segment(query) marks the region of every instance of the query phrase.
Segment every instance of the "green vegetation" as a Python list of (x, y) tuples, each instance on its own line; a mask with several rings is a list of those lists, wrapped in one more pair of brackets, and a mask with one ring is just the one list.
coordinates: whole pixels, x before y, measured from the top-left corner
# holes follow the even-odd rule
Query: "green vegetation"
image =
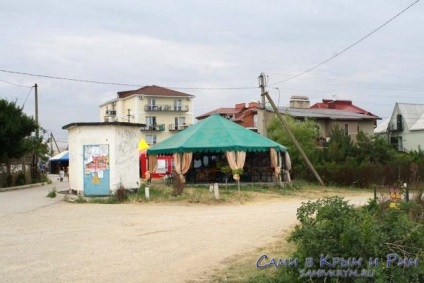
[(32, 151), (32, 149), (28, 147), (28, 142), (30, 139), (31, 133), (35, 131), (38, 126), (33, 118), (26, 115), (22, 110), (15, 102), (9, 102), (3, 99), (0, 99), (0, 123), (1, 127), (0, 136), (0, 161), (5, 162), (12, 158), (19, 158)]
[[(10, 163), (10, 159), (18, 159), (26, 155), (32, 154), (33, 155), (31, 179), (32, 183), (40, 182), (40, 177), (37, 173), (36, 157), (45, 161), (48, 148), (49, 139), (43, 138), (46, 131), (39, 126), (33, 118), (28, 116), (22, 111), (22, 107), (18, 106), (15, 102), (9, 102), (3, 99), (0, 99), (0, 123), (1, 127), (0, 134), (0, 162), (6, 164), (6, 169), (8, 176), (11, 174)], [(7, 186), (26, 184), (25, 177), (17, 176), (16, 181), (16, 185), (12, 183), (13, 178), (7, 181)], [(37, 130), (39, 131), (39, 136), (37, 137), (31, 134)]]
[(54, 198), (57, 196), (57, 191), (55, 187), (51, 189), (50, 189), (47, 195), (47, 197)]
[[(356, 138), (356, 142), (352, 141), (350, 137), (345, 134), (343, 129), (336, 124), (332, 130), (329, 142), (322, 141), (322, 147), (318, 147), (318, 125), (312, 120), (299, 121), (289, 117), (285, 118), (291, 130), (297, 138), (303, 149), (326, 185), (361, 187), (369, 187), (373, 185), (391, 185), (396, 182), (407, 183), (415, 187), (422, 178), (418, 172), (424, 172), (424, 151), (420, 149), (408, 153), (398, 152), (389, 145), (385, 139), (377, 135), (370, 136), (360, 131)], [(286, 146), (290, 155), (293, 167), (291, 172), (293, 179), (303, 179), (314, 183), (315, 178), (290, 138), (277, 119), (273, 119), (268, 130), (270, 138)]]
[(25, 174), (21, 171), (20, 171), (17, 177), (16, 184), (16, 185), (21, 186), (26, 184)]
[[(173, 203), (180, 202), (206, 204), (213, 204), (239, 202), (246, 202), (256, 200), (259, 198), (265, 198), (280, 197), (284, 195), (293, 195), (305, 193), (311, 194), (311, 192), (304, 189), (307, 183), (299, 182), (295, 182), (289, 185), (281, 186), (275, 184), (263, 185), (242, 184), (241, 189), (241, 193), (239, 196), (237, 184), (233, 184), (219, 187), (220, 200), (216, 200), (213, 193), (209, 192), (209, 186), (205, 185), (191, 185), (184, 190), (180, 195), (173, 195), (174, 189), (164, 184), (159, 183), (155, 184), (149, 184), (149, 199), (146, 198), (146, 184), (143, 184), (140, 188), (135, 191), (126, 190), (123, 188), (118, 189), (114, 195), (102, 197), (87, 197), (79, 196), (75, 198), (71, 196), (67, 196), (64, 200), (79, 203), (90, 203), (111, 204), (136, 202), (140, 203), (155, 202), (169, 202)], [(331, 192), (335, 188), (327, 188), (323, 191), (322, 189), (312, 185), (311, 188), (317, 192)]]
[[(423, 195), (419, 193), (413, 201), (400, 203), (397, 208), (390, 208), (388, 202), (369, 201), (368, 205), (359, 208), (355, 208), (342, 198), (338, 197), (323, 198), (316, 201), (310, 201), (302, 204), (297, 213), (298, 224), (288, 237), (288, 242), (295, 245), (294, 251), (288, 254), (286, 258), (298, 259), (298, 267), (277, 266), (278, 262), (256, 272), (244, 281), (251, 282), (424, 282), (424, 271), (422, 264), (424, 257), (424, 200)], [(318, 278), (309, 276), (313, 270), (345, 270), (350, 269), (357, 269), (360, 275), (362, 269), (368, 270), (372, 276), (368, 278), (364, 277), (331, 278), (329, 273)], [(356, 259), (362, 258), (362, 263), (348, 266), (341, 267), (341, 263), (333, 264), (333, 258)], [(268, 260), (261, 261), (260, 266), (265, 266), (272, 261)], [(319, 264), (325, 256), (329, 256), (325, 262), (330, 264)], [(369, 262), (370, 258), (374, 264), (370, 266)], [(306, 262), (310, 263), (305, 268)]]

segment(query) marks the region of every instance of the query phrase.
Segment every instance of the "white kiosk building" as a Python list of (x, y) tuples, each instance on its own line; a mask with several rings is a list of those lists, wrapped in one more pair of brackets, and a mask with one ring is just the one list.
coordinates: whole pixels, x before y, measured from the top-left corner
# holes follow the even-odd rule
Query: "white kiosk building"
[(138, 143), (140, 139), (140, 130), (141, 124), (121, 122), (80, 122), (76, 123), (71, 123), (62, 127), (63, 129), (68, 130), (69, 152), (70, 157), (69, 164), (69, 177), (70, 189), (86, 196), (96, 196), (109, 195), (121, 187), (128, 189), (134, 189), (140, 187)]

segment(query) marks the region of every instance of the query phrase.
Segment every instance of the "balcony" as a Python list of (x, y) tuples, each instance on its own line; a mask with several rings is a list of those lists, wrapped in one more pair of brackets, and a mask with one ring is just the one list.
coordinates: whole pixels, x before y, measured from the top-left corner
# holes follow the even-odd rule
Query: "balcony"
[(144, 105), (144, 110), (147, 111), (156, 111), (178, 112), (185, 112), (189, 111), (189, 105), (178, 106), (174, 105)]
[(168, 130), (171, 131), (180, 131), (185, 129), (189, 127), (191, 125), (185, 124), (169, 124), (168, 126)]
[(154, 125), (140, 124), (142, 125), (140, 129), (140, 131), (164, 131), (165, 129), (165, 124), (158, 124)]

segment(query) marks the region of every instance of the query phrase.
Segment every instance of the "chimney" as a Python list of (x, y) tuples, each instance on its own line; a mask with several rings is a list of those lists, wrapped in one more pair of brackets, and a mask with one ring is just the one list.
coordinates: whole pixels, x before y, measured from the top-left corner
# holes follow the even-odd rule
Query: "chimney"
[(235, 105), (235, 109), (241, 109), (245, 108), (246, 104), (244, 103), (239, 103)]
[(310, 108), (310, 102), (308, 97), (306, 96), (292, 96), (290, 99), (290, 108), (298, 108), (305, 109)]
[(260, 107), (260, 103), (256, 101), (251, 101), (250, 103), (249, 101), (248, 108), (253, 108)]

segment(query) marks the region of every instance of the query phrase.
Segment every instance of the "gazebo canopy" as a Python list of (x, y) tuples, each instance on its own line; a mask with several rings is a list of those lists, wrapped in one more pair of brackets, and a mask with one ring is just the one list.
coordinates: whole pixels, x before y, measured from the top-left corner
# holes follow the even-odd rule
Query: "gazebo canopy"
[(58, 162), (65, 161), (69, 161), (69, 151), (67, 150), (65, 151), (64, 151), (58, 154), (53, 157), (50, 158), (49, 161), (60, 161)]
[(181, 153), (187, 152), (200, 153), (210, 152), (223, 153), (230, 151), (261, 152), (269, 151), (271, 147), (277, 151), (286, 152), (286, 148), (283, 146), (227, 119), (222, 117), (218, 114), (214, 114), (209, 117), (169, 138), (151, 147), (147, 151), (148, 155), (155, 155)]

